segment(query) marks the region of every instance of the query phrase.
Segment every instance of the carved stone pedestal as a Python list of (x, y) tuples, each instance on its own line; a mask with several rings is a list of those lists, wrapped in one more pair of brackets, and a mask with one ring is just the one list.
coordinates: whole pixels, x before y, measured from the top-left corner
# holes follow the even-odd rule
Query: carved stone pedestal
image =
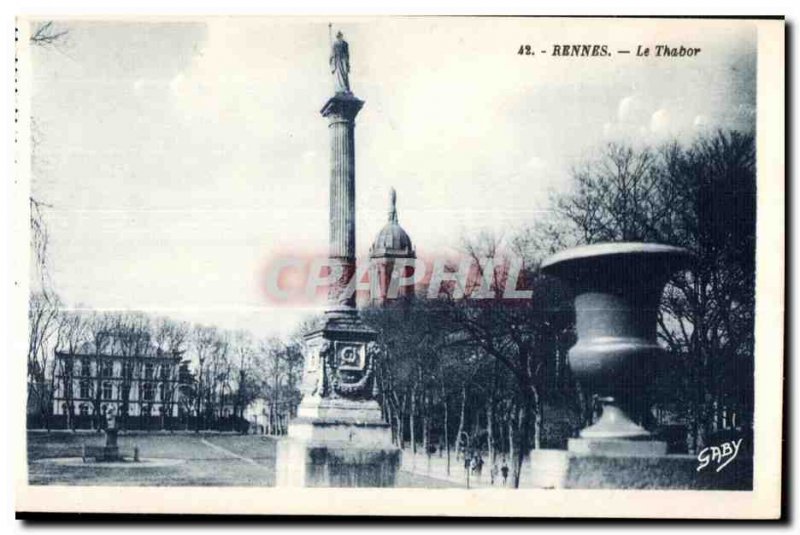
[(279, 442), (277, 452), (277, 485), (286, 487), (393, 487), (400, 462), (400, 450), (392, 444), (390, 426), (383, 421), (380, 407), (374, 397), (377, 392), (375, 370), (378, 348), (375, 343), (376, 333), (361, 322), (354, 311), (331, 313), (324, 328), (307, 334), (303, 387), (304, 396), (298, 410), (298, 416), (290, 423), (287, 438)]

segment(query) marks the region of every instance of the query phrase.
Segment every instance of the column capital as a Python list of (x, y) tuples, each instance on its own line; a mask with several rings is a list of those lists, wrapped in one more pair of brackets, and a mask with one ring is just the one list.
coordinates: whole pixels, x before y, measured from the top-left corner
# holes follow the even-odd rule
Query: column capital
[(321, 115), (332, 120), (341, 119), (351, 121), (355, 118), (365, 103), (350, 93), (338, 93), (329, 99), (320, 111)]

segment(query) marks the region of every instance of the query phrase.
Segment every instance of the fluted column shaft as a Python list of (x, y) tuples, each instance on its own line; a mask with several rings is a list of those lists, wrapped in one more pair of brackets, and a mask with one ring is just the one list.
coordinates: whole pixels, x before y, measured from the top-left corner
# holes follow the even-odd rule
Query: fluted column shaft
[(331, 119), (329, 128), (331, 143), (330, 163), (331, 167), (330, 180), (330, 257), (353, 260), (355, 256), (355, 201), (354, 134), (354, 121), (340, 118)]
[(329, 255), (333, 267), (342, 270), (338, 284), (332, 285), (329, 295), (330, 303), (333, 307), (355, 309), (355, 294), (343, 296), (344, 290), (349, 280), (354, 276), (356, 267), (355, 250), (355, 151), (354, 133), (355, 118), (363, 105), (361, 101), (351, 95), (344, 94), (335, 96), (328, 101), (320, 113), (329, 120), (330, 142), (330, 210)]

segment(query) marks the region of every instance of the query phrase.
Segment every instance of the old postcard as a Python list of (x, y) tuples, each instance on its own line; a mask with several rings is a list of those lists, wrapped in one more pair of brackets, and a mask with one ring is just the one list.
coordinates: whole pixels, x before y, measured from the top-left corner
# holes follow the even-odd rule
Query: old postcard
[(781, 514), (782, 471), (784, 266), (784, 23), (783, 19), (555, 18), (519, 17), (67, 17), (18, 18), (16, 168), (13, 190), (15, 253), (13, 369), (16, 397), (17, 513), (49, 512), (543, 517), (776, 518)]

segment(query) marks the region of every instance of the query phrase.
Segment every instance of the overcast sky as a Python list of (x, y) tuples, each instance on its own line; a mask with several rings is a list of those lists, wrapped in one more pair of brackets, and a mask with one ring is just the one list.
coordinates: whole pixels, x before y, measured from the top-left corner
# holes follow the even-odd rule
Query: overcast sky
[[(53, 282), (67, 304), (109, 309), (145, 309), (179, 318), (250, 330), (257, 334), (287, 333), (307, 311), (279, 308), (264, 299), (259, 280), (270, 257), (282, 253), (317, 254), (326, 252), (328, 225), (328, 131), (319, 110), (333, 91), (328, 67), (328, 30), (325, 21), (219, 18), (208, 21), (128, 23), (58, 23), (70, 32), (59, 45), (32, 49), (33, 81), (32, 107), (37, 143), (32, 182), (33, 195), (52, 206), (45, 213), (50, 230)], [(755, 106), (756, 32), (745, 23), (726, 21), (683, 22), (682, 29), (648, 21), (617, 22), (487, 18), (345, 20), (336, 23), (350, 43), (352, 90), (366, 103), (356, 122), (357, 248), (362, 256), (385, 221), (389, 186), (397, 188), (399, 218), (422, 256), (457, 244), (460, 236), (485, 228), (511, 230), (537, 222), (551, 192), (569, 188), (570, 170), (610, 141), (657, 143), (675, 137), (687, 140), (707, 129), (752, 126)], [(558, 43), (606, 43), (612, 51), (662, 43), (701, 47), (701, 55), (691, 59), (636, 58), (634, 54), (607, 58), (526, 57), (515, 54), (522, 43), (549, 50)]]

